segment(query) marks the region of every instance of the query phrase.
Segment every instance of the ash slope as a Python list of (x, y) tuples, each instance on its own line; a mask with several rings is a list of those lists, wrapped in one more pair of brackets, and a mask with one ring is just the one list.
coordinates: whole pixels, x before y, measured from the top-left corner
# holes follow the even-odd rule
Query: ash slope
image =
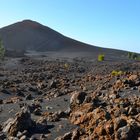
[(124, 53), (124, 51), (120, 51), (118, 50), (101, 48), (96, 46), (89, 45), (75, 40), (67, 37), (55, 31), (50, 28), (40, 24), (40, 23), (34, 21), (28, 20), (23, 20), (25, 21), (18, 22), (8, 26), (4, 27), (0, 29), (0, 36), (2, 39), (4, 43), (5, 48), (9, 50), (25, 51), (27, 50), (40, 51), (52, 51), (78, 52), (92, 52), (96, 54), (97, 53), (109, 53), (120, 54)]

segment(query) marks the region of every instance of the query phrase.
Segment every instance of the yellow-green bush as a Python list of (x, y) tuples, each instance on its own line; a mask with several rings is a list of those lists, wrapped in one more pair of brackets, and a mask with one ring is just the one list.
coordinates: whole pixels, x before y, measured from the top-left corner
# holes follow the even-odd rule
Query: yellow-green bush
[(69, 67), (69, 66), (66, 62), (64, 65), (65, 70), (66, 69), (70, 68)]
[(98, 57), (98, 61), (104, 61), (105, 56), (103, 54), (99, 54)]
[(129, 59), (138, 60), (140, 60), (140, 55), (136, 53), (132, 52), (128, 52), (127, 56), (128, 56)]
[(118, 71), (114, 70), (110, 73), (114, 76), (118, 76), (123, 74), (123, 71)]

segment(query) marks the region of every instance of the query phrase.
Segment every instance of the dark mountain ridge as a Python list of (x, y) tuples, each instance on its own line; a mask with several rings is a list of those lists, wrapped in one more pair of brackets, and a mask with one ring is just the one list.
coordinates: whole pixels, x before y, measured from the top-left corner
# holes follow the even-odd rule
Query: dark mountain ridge
[(52, 29), (37, 22), (29, 20), (23, 20), (23, 21), (15, 23), (11, 25), (4, 27), (0, 29), (0, 36), (2, 39), (4, 43), (5, 48), (8, 50), (25, 51), (30, 50), (43, 52), (41, 51), (57, 51), (76, 52), (89, 52), (104, 53), (108, 53), (113, 52), (118, 53), (122, 52), (122, 51), (111, 49), (107, 49), (95, 46), (80, 42), (65, 36), (57, 32)]

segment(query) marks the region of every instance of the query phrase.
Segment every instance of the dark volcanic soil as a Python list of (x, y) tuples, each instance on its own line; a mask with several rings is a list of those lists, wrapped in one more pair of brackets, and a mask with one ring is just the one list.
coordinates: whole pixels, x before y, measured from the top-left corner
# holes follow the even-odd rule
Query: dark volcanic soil
[[(127, 140), (132, 139), (136, 140), (140, 138), (140, 71), (139, 73), (140, 66), (140, 62), (129, 60), (123, 56), (116, 59), (117, 55), (106, 56), (105, 62), (97, 62), (96, 56), (91, 53), (85, 54), (78, 54), (63, 53), (63, 55), (57, 52), (53, 53), (35, 54), (36, 53), (29, 54), (21, 58), (5, 58), (4, 62), (1, 62), (0, 73), (0, 139), (12, 139), (16, 138), (21, 140), (25, 139), (52, 140), (54, 139), (59, 140), (79, 140), (104, 139)], [(122, 73), (113, 74), (112, 70)]]

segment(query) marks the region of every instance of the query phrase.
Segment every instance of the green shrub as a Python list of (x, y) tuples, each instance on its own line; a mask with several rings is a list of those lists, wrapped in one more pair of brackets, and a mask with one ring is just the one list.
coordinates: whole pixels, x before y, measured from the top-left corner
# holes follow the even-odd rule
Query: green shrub
[(99, 62), (104, 61), (105, 56), (103, 54), (99, 54), (98, 57), (98, 61), (101, 61)]
[(2, 40), (0, 38), (0, 59), (3, 59), (5, 54), (5, 48), (4, 48)]
[(131, 59), (132, 57), (132, 52), (128, 52), (127, 56), (129, 56), (127, 57)]
[(65, 70), (66, 69), (70, 68), (69, 67), (69, 66), (66, 62), (64, 65)]
[(114, 76), (119, 76), (123, 74), (123, 71), (118, 71), (114, 70), (110, 73)]
[(129, 51), (127, 55), (129, 59), (138, 60), (140, 59), (140, 56), (136, 53), (130, 52)]

